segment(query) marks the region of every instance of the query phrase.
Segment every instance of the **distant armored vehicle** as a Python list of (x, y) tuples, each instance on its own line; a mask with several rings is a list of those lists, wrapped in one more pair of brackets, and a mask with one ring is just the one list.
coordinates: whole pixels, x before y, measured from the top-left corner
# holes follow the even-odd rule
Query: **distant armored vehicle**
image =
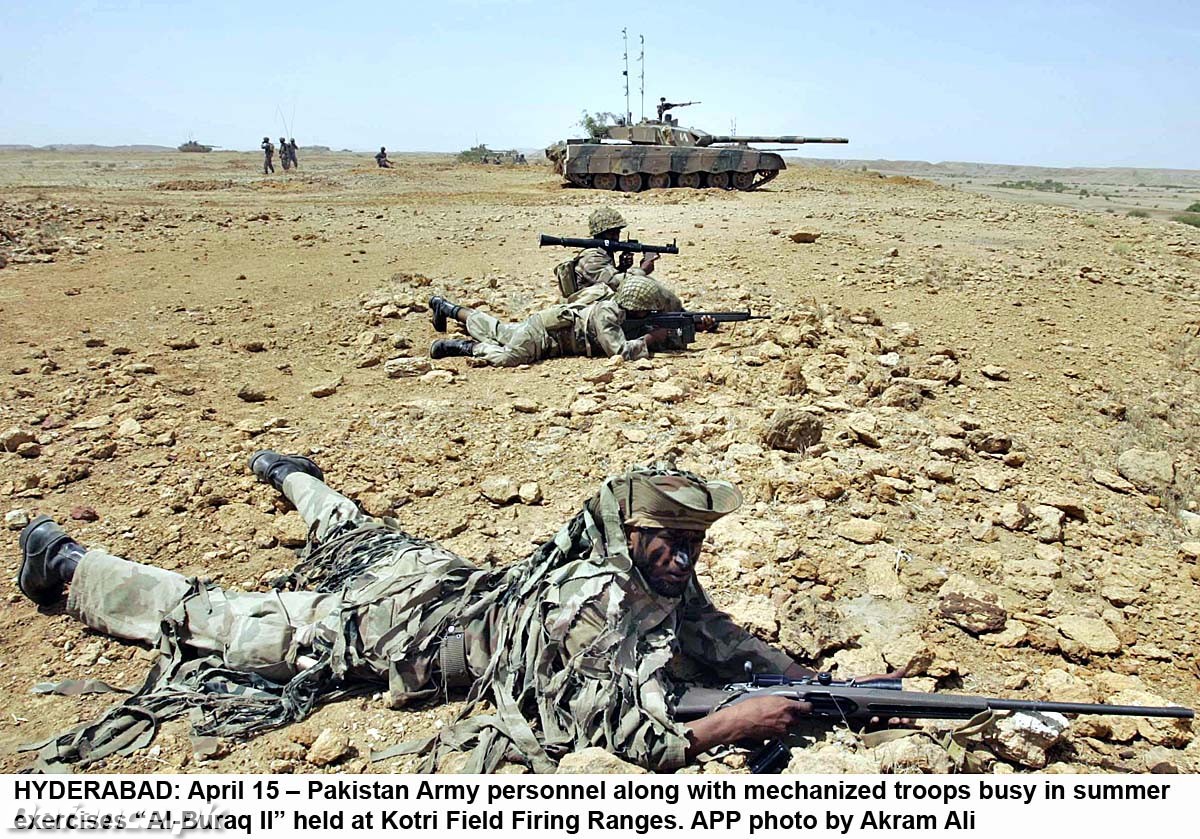
[(179, 152), (194, 152), (207, 153), (212, 151), (215, 146), (201, 144), (193, 140), (189, 140), (177, 147)]
[(618, 189), (625, 192), (676, 187), (752, 190), (770, 181), (787, 167), (777, 152), (750, 148), (750, 142), (795, 144), (820, 143), (848, 143), (846, 138), (821, 138), (794, 136), (716, 136), (699, 129), (679, 127), (674, 120), (647, 120), (631, 125), (621, 124), (604, 127), (599, 136), (587, 139), (570, 139), (547, 148), (544, 152), (559, 174), (576, 186), (606, 190)]

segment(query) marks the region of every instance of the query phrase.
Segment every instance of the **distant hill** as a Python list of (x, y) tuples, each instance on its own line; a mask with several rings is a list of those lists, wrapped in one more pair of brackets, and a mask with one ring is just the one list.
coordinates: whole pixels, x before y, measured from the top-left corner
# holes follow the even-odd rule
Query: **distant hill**
[(174, 147), (144, 144), (109, 146), (90, 144), (73, 144), (65, 143), (38, 147), (21, 144), (0, 144), (0, 151), (11, 151), (15, 150), (30, 151), (85, 152), (119, 151), (124, 152), (151, 152), (174, 151)]
[(888, 174), (899, 174), (936, 179), (1057, 180), (1062, 181), (1129, 186), (1200, 186), (1200, 170), (1191, 170), (1121, 167), (1045, 167), (1008, 164), (961, 162), (952, 161), (933, 163), (921, 161), (865, 160), (798, 158), (787, 157), (788, 161), (796, 165), (857, 170), (865, 169)]

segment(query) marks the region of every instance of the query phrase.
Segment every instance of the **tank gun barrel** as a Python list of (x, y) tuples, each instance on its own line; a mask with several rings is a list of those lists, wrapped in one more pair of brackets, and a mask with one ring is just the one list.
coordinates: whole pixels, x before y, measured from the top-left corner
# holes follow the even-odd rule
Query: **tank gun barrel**
[(720, 143), (771, 143), (790, 144), (833, 143), (845, 144), (849, 142), (847, 138), (826, 138), (795, 136), (717, 136), (709, 135), (698, 138), (697, 146), (709, 146)]

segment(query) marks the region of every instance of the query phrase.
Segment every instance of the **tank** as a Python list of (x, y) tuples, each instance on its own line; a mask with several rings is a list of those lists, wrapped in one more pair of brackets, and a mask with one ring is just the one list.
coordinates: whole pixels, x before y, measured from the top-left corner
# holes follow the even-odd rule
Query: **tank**
[(193, 140), (189, 140), (177, 147), (179, 152), (200, 152), (204, 153), (211, 152), (214, 148), (213, 146), (201, 144)]
[(557, 172), (573, 185), (587, 188), (636, 192), (645, 189), (682, 188), (709, 188), (753, 190), (775, 178), (787, 166), (778, 152), (751, 148), (748, 143), (779, 143), (793, 145), (816, 143), (847, 143), (848, 139), (793, 136), (731, 136), (713, 135), (696, 128), (679, 127), (674, 121), (644, 120), (636, 124), (607, 126), (598, 138), (572, 139), (546, 148), (545, 153)]

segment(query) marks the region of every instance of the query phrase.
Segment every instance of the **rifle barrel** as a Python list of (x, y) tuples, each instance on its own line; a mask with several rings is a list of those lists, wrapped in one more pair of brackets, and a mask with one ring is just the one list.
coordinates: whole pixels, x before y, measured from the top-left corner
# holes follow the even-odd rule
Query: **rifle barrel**
[(1174, 706), (1151, 706), (1119, 705), (1023, 700), (987, 699), (988, 707), (997, 710), (1006, 710), (1036, 712), (1050, 712), (1074, 714), (1092, 714), (1126, 716), (1158, 717), (1184, 719), (1194, 719), (1194, 711), (1189, 708)]

